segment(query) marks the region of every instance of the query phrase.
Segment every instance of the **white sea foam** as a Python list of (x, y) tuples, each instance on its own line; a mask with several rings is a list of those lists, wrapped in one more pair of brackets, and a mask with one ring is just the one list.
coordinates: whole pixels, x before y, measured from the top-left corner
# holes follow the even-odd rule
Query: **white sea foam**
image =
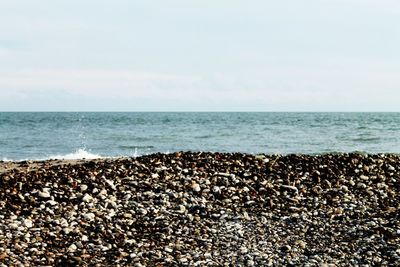
[(55, 155), (49, 156), (49, 159), (64, 159), (68, 160), (79, 159), (94, 159), (103, 158), (100, 155), (91, 153), (82, 148), (79, 149), (75, 151), (75, 152), (64, 155)]

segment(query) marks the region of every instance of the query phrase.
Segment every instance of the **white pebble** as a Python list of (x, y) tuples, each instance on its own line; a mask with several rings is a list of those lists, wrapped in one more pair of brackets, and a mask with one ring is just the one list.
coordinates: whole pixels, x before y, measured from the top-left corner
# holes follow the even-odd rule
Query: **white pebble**
[(193, 183), (191, 187), (192, 187), (193, 191), (197, 192), (201, 191), (200, 185), (196, 183)]
[(65, 227), (64, 229), (63, 227), (63, 232), (68, 235), (71, 231), (72, 232), (73, 229), (69, 227)]
[(114, 190), (116, 190), (116, 186), (114, 185), (113, 181), (106, 179), (105, 180), (106, 184), (112, 188)]
[(220, 193), (220, 188), (218, 186), (214, 186), (212, 189), (213, 192), (216, 193)]
[(186, 209), (186, 207), (182, 205), (179, 205), (179, 211), (177, 212), (181, 213), (185, 213)]
[(9, 228), (12, 229), (17, 229), (18, 228), (18, 224), (16, 223), (11, 223), (10, 225), (9, 223)]
[(51, 196), (49, 192), (45, 191), (41, 192), (38, 193), (39, 197), (46, 198), (50, 198)]
[(95, 216), (95, 214), (93, 213), (86, 213), (85, 215), (84, 213), (84, 218), (89, 221), (94, 220)]
[(77, 250), (77, 246), (74, 244), (70, 245), (68, 248), (68, 252), (75, 252)]
[(24, 221), (24, 225), (28, 228), (32, 228), (33, 226), (33, 224), (31, 220), (29, 219), (25, 219)]
[(93, 197), (88, 194), (85, 194), (83, 198), (82, 197), (82, 201), (83, 201), (88, 203), (93, 201)]
[(248, 260), (247, 262), (247, 266), (254, 266), (255, 264), (253, 260)]
[(80, 185), (80, 189), (82, 193), (83, 192), (87, 190), (88, 186), (84, 184)]
[(57, 202), (53, 200), (50, 200), (46, 202), (52, 206), (58, 205), (57, 204)]
[(146, 209), (142, 208), (140, 208), (139, 211), (142, 215), (146, 215), (148, 212)]

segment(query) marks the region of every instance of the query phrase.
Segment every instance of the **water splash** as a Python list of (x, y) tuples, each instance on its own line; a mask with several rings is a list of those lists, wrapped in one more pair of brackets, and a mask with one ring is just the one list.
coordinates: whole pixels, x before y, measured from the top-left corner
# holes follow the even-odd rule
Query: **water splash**
[(81, 148), (75, 151), (75, 152), (64, 155), (55, 155), (49, 156), (49, 159), (64, 159), (68, 160), (79, 159), (94, 159), (103, 158), (100, 155), (91, 153), (87, 151), (83, 148)]

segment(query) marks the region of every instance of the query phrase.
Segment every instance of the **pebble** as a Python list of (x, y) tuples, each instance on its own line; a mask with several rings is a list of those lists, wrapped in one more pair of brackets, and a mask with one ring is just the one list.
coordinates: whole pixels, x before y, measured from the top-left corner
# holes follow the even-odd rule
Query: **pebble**
[(288, 245), (285, 245), (281, 247), (281, 250), (286, 252), (290, 252), (292, 249), (292, 247)]
[(9, 223), (9, 228), (12, 229), (16, 229), (20, 226), (16, 223), (11, 223), (10, 225)]
[(186, 211), (186, 207), (183, 205), (179, 205), (178, 208), (178, 212), (181, 213), (185, 213)]
[(89, 187), (85, 184), (81, 184), (83, 185), (80, 185), (80, 189), (82, 193), (83, 192), (87, 190), (88, 188)]
[(24, 222), (25, 227), (30, 228), (34, 227), (33, 226), (33, 224), (31, 220), (29, 219), (25, 219)]
[(56, 201), (50, 200), (46, 202), (48, 203), (48, 204), (52, 206), (54, 206), (58, 204)]
[(280, 185), (281, 188), (289, 189), (295, 191), (297, 194), (298, 192), (298, 191), (297, 187), (293, 186), (285, 185)]
[(51, 196), (49, 192), (40, 192), (38, 193), (39, 197), (44, 198), (50, 198)]
[(84, 219), (89, 221), (94, 220), (95, 216), (95, 214), (93, 213), (87, 213), (83, 215)]
[(77, 250), (77, 246), (75, 244), (71, 244), (68, 248), (68, 252), (75, 252)]
[(197, 192), (201, 191), (201, 188), (199, 184), (194, 182), (195, 183), (192, 183), (191, 187), (193, 191)]
[(248, 260), (247, 262), (247, 266), (255, 266), (255, 264), (253, 260)]
[(93, 197), (91, 195), (87, 194), (85, 194), (82, 199), (82, 201), (87, 202), (92, 202), (93, 201)]

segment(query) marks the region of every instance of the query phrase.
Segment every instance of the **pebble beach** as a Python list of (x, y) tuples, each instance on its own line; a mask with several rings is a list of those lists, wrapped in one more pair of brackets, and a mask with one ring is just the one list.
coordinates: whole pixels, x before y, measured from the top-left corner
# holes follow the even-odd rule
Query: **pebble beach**
[(320, 156), (298, 155), (254, 155), (234, 153), (177, 152), (169, 154), (154, 154), (138, 157), (110, 159), (63, 161), (58, 160), (11, 162), (0, 162), (0, 266), (400, 266), (400, 156), (385, 154), (327, 154)]

